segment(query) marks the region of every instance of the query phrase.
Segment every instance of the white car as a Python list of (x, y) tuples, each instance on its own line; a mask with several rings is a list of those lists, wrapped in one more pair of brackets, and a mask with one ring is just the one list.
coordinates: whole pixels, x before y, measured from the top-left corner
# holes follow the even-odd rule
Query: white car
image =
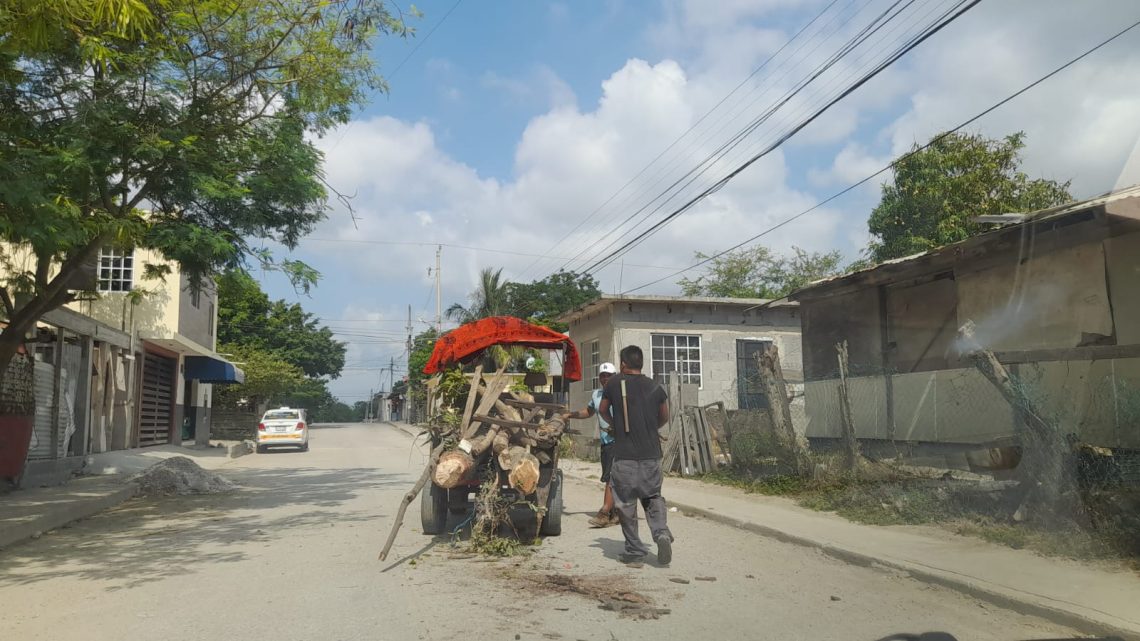
[(299, 447), (301, 451), (307, 451), (309, 447), (309, 429), (305, 410), (285, 407), (269, 410), (264, 414), (258, 426), (257, 437), (257, 453), (264, 453), (272, 446), (288, 446)]

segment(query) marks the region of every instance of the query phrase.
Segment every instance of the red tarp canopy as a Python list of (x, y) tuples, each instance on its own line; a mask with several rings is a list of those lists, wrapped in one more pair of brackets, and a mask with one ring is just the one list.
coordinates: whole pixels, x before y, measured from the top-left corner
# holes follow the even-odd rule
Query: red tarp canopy
[(563, 377), (571, 381), (580, 381), (582, 376), (580, 359), (575, 345), (568, 336), (548, 328), (532, 324), (516, 317), (499, 316), (487, 318), (463, 325), (445, 335), (436, 342), (431, 358), (423, 369), (425, 374), (435, 374), (450, 365), (468, 360), (485, 349), (494, 345), (517, 345), (534, 348), (565, 347), (565, 361), (563, 365)]

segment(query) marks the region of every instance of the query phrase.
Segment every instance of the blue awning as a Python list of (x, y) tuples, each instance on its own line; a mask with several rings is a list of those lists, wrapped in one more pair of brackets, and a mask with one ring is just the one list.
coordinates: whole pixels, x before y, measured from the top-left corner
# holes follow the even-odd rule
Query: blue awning
[(245, 376), (242, 370), (230, 362), (216, 358), (200, 356), (186, 356), (184, 363), (184, 374), (187, 379), (195, 379), (202, 383), (221, 384), (237, 384), (244, 383)]

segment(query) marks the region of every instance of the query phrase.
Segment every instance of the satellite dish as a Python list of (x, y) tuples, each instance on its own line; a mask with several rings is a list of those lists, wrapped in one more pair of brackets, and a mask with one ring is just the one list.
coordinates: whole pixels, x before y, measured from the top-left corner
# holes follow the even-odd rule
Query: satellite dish
[(533, 367), (535, 363), (535, 359), (532, 355), (526, 359), (525, 365), (526, 369), (531, 370)]

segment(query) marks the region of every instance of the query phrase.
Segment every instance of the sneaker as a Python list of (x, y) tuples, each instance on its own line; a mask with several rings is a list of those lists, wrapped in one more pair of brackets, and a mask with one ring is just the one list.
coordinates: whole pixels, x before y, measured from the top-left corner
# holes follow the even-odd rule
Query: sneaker
[(657, 559), (661, 565), (669, 565), (671, 561), (672, 553), (671, 545), (672, 541), (667, 535), (661, 537), (656, 540), (657, 548)]
[(620, 561), (625, 564), (639, 564), (643, 562), (645, 558), (645, 555), (639, 554), (626, 553), (622, 553), (619, 557)]
[(599, 510), (597, 514), (589, 519), (588, 523), (593, 528), (603, 528), (613, 524), (617, 517), (618, 516), (614, 513), (607, 512), (603, 510)]
[(615, 512), (610, 515), (609, 519), (608, 526), (620, 525), (620, 519), (617, 513)]

